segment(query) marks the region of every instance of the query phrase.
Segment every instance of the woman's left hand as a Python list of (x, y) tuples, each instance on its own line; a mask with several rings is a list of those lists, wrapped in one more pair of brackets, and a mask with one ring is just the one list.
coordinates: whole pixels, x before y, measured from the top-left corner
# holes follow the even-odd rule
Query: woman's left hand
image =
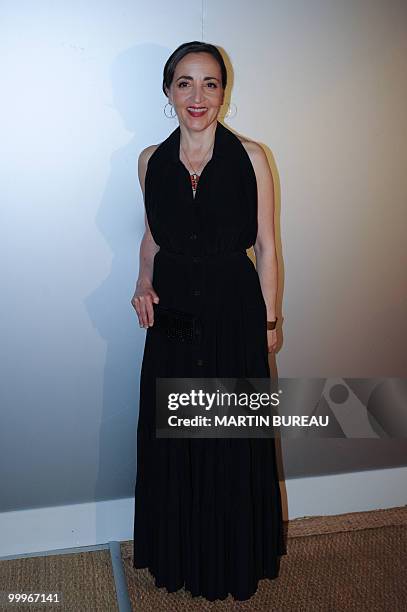
[(268, 352), (271, 353), (275, 351), (277, 347), (277, 331), (275, 330), (267, 330), (267, 336)]

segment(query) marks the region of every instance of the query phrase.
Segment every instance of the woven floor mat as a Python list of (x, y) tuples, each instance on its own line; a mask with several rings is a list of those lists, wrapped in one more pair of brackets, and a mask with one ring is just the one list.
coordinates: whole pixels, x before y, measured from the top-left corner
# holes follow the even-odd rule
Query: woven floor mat
[(327, 612), (346, 611), (405, 612), (407, 597), (407, 507), (384, 510), (345, 514), (332, 517), (306, 517), (290, 521), (288, 527), (287, 555), (282, 558), (279, 577), (275, 580), (260, 580), (256, 594), (249, 600), (239, 603), (230, 596), (222, 601), (210, 602), (202, 597), (193, 597), (184, 589), (169, 594), (166, 589), (156, 587), (154, 578), (148, 569), (136, 569), (132, 567), (132, 542), (122, 542), (121, 548), (130, 597), (133, 610), (143, 612), (163, 612), (238, 611), (242, 610), (262, 612)]
[(114, 612), (118, 610), (110, 553), (109, 549), (85, 552), (21, 558), (0, 561), (0, 591), (14, 593), (62, 593), (62, 604), (8, 605), (0, 604), (0, 610), (8, 612), (59, 612), (91, 612)]

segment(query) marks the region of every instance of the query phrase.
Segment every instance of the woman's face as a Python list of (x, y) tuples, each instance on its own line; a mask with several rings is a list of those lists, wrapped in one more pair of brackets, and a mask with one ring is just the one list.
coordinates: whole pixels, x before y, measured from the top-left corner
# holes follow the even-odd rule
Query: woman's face
[(200, 131), (204, 129), (216, 119), (223, 101), (224, 95), (221, 78), (221, 70), (219, 64), (209, 53), (200, 52), (198, 53), (190, 53), (185, 56), (177, 64), (171, 86), (168, 92), (169, 102), (173, 105), (178, 117), (179, 122), (183, 124), (189, 129)]

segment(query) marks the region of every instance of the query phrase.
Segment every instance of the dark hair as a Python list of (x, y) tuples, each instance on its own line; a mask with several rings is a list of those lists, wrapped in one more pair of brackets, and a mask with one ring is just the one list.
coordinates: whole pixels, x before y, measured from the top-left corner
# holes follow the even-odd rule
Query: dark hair
[(222, 56), (217, 47), (211, 44), (198, 41), (191, 41), (180, 45), (169, 57), (164, 67), (162, 88), (165, 95), (167, 95), (165, 88), (169, 89), (173, 80), (176, 66), (183, 57), (189, 53), (205, 52), (210, 54), (219, 64), (221, 71), (223, 89), (225, 89), (227, 82), (227, 70)]

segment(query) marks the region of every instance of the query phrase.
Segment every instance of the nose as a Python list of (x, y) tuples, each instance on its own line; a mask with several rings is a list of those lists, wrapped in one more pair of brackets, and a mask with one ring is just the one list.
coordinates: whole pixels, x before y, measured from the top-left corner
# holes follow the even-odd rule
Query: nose
[(195, 83), (193, 87), (193, 99), (195, 104), (197, 104), (201, 102), (202, 98), (202, 92), (201, 88), (199, 84)]

